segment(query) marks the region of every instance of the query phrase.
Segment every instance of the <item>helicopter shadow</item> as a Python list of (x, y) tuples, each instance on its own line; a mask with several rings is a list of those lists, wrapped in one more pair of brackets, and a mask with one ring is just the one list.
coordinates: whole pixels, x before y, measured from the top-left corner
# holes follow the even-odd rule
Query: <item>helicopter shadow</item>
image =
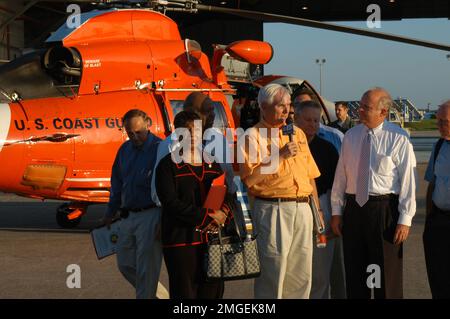
[(93, 205), (89, 207), (87, 214), (83, 216), (79, 225), (72, 229), (64, 229), (59, 226), (56, 221), (56, 209), (64, 202), (51, 200), (43, 202), (44, 201), (22, 198), (14, 195), (4, 194), (0, 194), (0, 230), (31, 232), (50, 232), (73, 233), (87, 233), (94, 228), (101, 225), (101, 220), (106, 208), (106, 204)]

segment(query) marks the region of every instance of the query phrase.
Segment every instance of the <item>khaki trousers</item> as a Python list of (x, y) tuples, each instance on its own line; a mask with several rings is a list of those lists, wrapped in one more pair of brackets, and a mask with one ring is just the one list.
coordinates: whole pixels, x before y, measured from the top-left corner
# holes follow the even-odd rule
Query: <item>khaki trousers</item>
[(277, 299), (286, 298), (309, 298), (312, 280), (313, 222), (311, 210), (308, 203), (284, 202), (273, 202), (255, 199), (253, 213), (254, 231), (256, 235), (261, 265), (261, 276), (255, 279), (254, 292), (255, 298)]
[(162, 249), (160, 240), (156, 238), (157, 233), (161, 217), (161, 208), (154, 208), (136, 213), (131, 212), (127, 218), (121, 220), (117, 246), (117, 262), (119, 270), (126, 279), (136, 290), (136, 299), (152, 299), (156, 297), (163, 299), (168, 299), (169, 295), (166, 288), (159, 282), (160, 271), (162, 262)]

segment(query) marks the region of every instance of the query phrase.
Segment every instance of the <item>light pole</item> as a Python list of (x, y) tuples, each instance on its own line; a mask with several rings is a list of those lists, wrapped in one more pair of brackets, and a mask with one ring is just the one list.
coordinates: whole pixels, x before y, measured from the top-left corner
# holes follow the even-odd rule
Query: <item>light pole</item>
[(320, 95), (322, 95), (322, 68), (323, 64), (327, 63), (325, 58), (320, 58), (322, 59), (316, 59), (316, 64), (318, 64), (320, 69), (320, 77), (319, 81), (320, 89)]

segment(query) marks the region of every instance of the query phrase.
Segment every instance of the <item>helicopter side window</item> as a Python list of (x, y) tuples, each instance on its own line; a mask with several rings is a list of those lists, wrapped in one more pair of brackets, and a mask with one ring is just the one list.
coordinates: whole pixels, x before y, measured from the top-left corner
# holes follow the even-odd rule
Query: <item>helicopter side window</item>
[[(217, 128), (223, 132), (227, 127), (228, 129), (228, 122), (224, 108), (223, 104), (221, 102), (213, 101), (215, 116), (213, 127)], [(171, 100), (170, 102), (172, 109), (173, 114), (174, 116), (183, 110), (183, 107), (184, 101), (180, 100)]]

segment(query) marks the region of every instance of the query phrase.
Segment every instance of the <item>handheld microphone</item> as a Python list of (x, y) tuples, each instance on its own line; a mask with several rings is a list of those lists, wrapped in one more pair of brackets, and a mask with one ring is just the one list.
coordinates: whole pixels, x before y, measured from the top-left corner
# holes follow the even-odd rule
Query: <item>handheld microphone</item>
[(286, 126), (285, 124), (282, 128), (282, 134), (284, 135), (288, 135), (289, 137), (289, 142), (292, 142), (293, 140), (294, 130), (294, 126), (293, 121), (289, 116), (286, 120)]

